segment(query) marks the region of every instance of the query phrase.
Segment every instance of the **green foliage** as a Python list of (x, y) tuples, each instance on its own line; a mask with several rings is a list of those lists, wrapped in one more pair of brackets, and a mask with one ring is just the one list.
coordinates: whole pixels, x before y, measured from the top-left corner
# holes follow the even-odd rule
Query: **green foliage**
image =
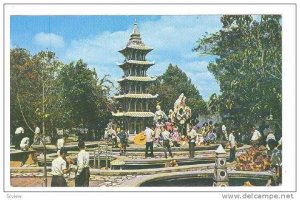
[[(11, 88), (10, 86), (11, 94), (11, 131), (13, 134), (15, 128), (22, 125), (24, 127), (28, 129), (33, 129), (33, 124), (41, 124), (44, 117), (48, 130), (52, 129), (53, 122), (54, 117), (48, 117), (57, 114), (56, 111), (55, 102), (57, 102), (57, 97), (56, 95), (59, 88), (55, 81), (59, 69), (63, 64), (57, 60), (53, 52), (45, 52), (43, 51), (33, 56), (25, 49), (19, 48), (11, 49), (11, 78)], [(44, 85), (44, 103), (43, 101), (43, 83)], [(46, 111), (43, 114), (43, 104)]]
[(217, 32), (212, 34), (203, 36), (198, 42), (198, 46), (194, 49), (200, 53), (217, 55), (215, 62), (209, 64), (208, 69), (215, 77), (220, 84), (221, 94), (217, 99), (218, 104), (217, 108), (223, 117), (231, 120), (238, 125), (242, 125), (248, 127), (263, 120), (272, 112), (274, 118), (281, 121), (282, 117), (282, 63), (281, 25), (281, 16), (274, 16), (266, 15), (262, 16), (259, 22), (253, 19), (252, 16), (224, 16), (220, 19), (223, 24), (223, 28)]
[(199, 114), (204, 114), (207, 112), (206, 108), (206, 104), (199, 93), (196, 87), (192, 84), (190, 79), (178, 66), (174, 66), (170, 64), (165, 72), (162, 76), (158, 77), (156, 83), (147, 90), (151, 93), (159, 95), (157, 101), (160, 102), (162, 109), (167, 113), (169, 109), (174, 109), (174, 104), (178, 97), (179, 97), (182, 92), (187, 98), (186, 104), (192, 109), (192, 120), (195, 120)]
[[(23, 126), (28, 134), (34, 123), (41, 127), (43, 119), (45, 123), (46, 134), (50, 134), (57, 128), (69, 128), (78, 127), (81, 123), (90, 129), (104, 129), (110, 117), (109, 104), (107, 97), (109, 91), (112, 86), (109, 76), (105, 75), (102, 79), (98, 79), (96, 72), (89, 69), (87, 65), (82, 60), (65, 65), (56, 58), (54, 52), (44, 51), (40, 52), (33, 56), (26, 49), (18, 48), (11, 49), (10, 58), (11, 65), (10, 68), (10, 93), (11, 133), (12, 135), (18, 126)], [(43, 93), (44, 95), (44, 103), (43, 100)]]
[(102, 89), (98, 83), (95, 72), (89, 69), (86, 63), (80, 60), (75, 63), (73, 62), (67, 65), (65, 65), (61, 72), (59, 77), (62, 87), (62, 106), (67, 112), (64, 113), (64, 122), (70, 127), (78, 127), (81, 123), (84, 127), (93, 128), (99, 128), (98, 126), (99, 122), (107, 123), (109, 118), (108, 114), (110, 114), (107, 109), (106, 104), (106, 99), (101, 98), (101, 91)]

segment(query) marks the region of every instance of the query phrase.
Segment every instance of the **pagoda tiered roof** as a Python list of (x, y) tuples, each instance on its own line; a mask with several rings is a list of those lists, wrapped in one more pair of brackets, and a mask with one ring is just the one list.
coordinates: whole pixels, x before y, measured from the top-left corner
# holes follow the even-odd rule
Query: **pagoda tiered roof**
[(133, 64), (142, 65), (146, 65), (151, 66), (155, 64), (154, 62), (145, 61), (137, 60), (126, 60), (122, 63), (118, 63), (118, 67), (119, 65), (120, 67), (124, 66), (128, 64)]
[(129, 81), (133, 81), (148, 82), (155, 81), (156, 79), (157, 78), (153, 78), (148, 76), (127, 76), (129, 77), (125, 77), (123, 78), (118, 80), (118, 82)]
[(146, 94), (132, 94), (128, 93), (130, 94), (126, 94), (114, 96), (115, 99), (129, 98), (138, 99), (153, 99), (157, 98), (158, 95)]
[(147, 52), (147, 53), (153, 50), (153, 48), (148, 47), (142, 43), (140, 44), (130, 44), (124, 48), (118, 51), (123, 54), (130, 49), (135, 50), (139, 50)]
[(113, 111), (112, 115), (116, 117), (138, 117), (143, 118), (147, 117), (152, 118), (154, 117), (154, 113), (150, 112), (118, 112), (114, 113)]

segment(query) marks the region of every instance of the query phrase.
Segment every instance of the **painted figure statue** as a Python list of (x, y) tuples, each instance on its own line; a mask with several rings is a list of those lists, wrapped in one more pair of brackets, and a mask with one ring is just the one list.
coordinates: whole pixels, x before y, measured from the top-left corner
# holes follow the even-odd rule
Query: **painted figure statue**
[(186, 105), (186, 98), (183, 93), (182, 93), (175, 102), (174, 105), (174, 119), (175, 125), (176, 123), (179, 128), (181, 133), (185, 135), (188, 127), (187, 127), (190, 122), (191, 117), (192, 113), (191, 109), (187, 106)]

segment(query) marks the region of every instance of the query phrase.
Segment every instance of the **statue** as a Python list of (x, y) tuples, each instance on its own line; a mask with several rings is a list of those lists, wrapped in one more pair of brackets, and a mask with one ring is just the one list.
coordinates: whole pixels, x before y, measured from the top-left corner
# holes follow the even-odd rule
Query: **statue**
[(169, 111), (168, 119), (170, 119), (171, 123), (174, 123), (175, 118), (175, 114), (173, 110), (171, 108)]
[(156, 110), (154, 118), (154, 122), (157, 123), (159, 121), (163, 121), (167, 120), (167, 116), (166, 115), (161, 109), (161, 107), (159, 103), (157, 103)]
[(186, 105), (186, 98), (183, 93), (182, 93), (175, 102), (174, 105), (174, 120), (177, 125), (178, 123), (178, 126), (180, 130), (181, 133), (186, 134), (187, 127), (190, 121), (192, 114), (192, 113), (191, 109), (187, 106)]

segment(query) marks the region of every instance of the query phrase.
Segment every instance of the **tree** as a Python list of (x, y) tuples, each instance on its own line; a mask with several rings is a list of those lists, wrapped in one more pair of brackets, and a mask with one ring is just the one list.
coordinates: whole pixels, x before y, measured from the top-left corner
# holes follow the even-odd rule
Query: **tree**
[[(53, 52), (46, 51), (42, 51), (33, 56), (26, 49), (18, 48), (11, 49), (10, 57), (11, 65), (11, 88), (10, 86), (11, 94), (11, 135), (15, 132), (12, 130), (19, 126), (24, 126), (30, 132), (34, 131), (32, 126), (34, 123), (41, 125), (43, 118), (47, 124), (48, 122), (47, 130), (51, 130), (54, 125), (52, 121), (59, 120), (59, 115), (57, 114), (56, 103), (59, 102), (59, 85), (57, 85), (57, 76), (62, 63), (58, 61)], [(44, 95), (44, 102), (43, 99), (43, 93)], [(44, 106), (44, 112), (42, 111)]]
[(220, 85), (221, 93), (219, 104), (220, 111), (223, 118), (233, 120), (236, 124), (241, 125), (247, 128), (263, 120), (272, 113), (275, 119), (281, 121), (282, 117), (282, 66), (281, 21), (281, 17), (272, 15), (263, 15), (258, 22), (248, 15), (240, 16), (224, 16), (220, 18), (223, 24), (223, 28), (215, 33), (203, 36), (199, 41), (195, 51), (202, 53), (216, 55), (216, 61), (209, 64), (208, 69), (213, 74)]
[[(20, 110), (20, 105), (19, 103), (20, 99), (23, 100), (22, 95), (27, 93), (23, 90), (30, 88), (29, 87), (25, 87), (26, 85), (30, 85), (30, 83), (25, 83), (29, 81), (26, 79), (26, 75), (27, 69), (30, 64), (31, 57), (30, 52), (25, 49), (19, 48), (14, 48), (16, 49), (11, 49), (10, 54), (10, 114), (11, 130), (10, 132), (12, 136), (14, 132), (14, 131), (18, 126), (22, 126), (26, 127), (26, 124), (23, 119), (22, 114)], [(22, 107), (29, 111), (30, 109), (31, 108), (27, 108), (26, 104)]]
[(103, 92), (102, 92), (104, 84), (107, 80), (107, 76), (104, 76), (102, 79), (98, 80), (96, 73), (88, 68), (87, 64), (80, 60), (75, 63), (75, 62), (65, 65), (61, 72), (59, 77), (62, 88), (62, 107), (64, 107), (65, 113), (63, 114), (64, 122), (69, 128), (73, 127), (77, 127), (82, 124), (84, 126), (90, 129), (104, 128), (108, 121), (110, 113), (107, 106), (107, 96), (102, 96)]
[(199, 114), (206, 114), (207, 110), (206, 108), (206, 104), (203, 99), (196, 87), (192, 84), (190, 79), (178, 66), (174, 66), (170, 64), (164, 74), (158, 77), (156, 81), (153, 86), (149, 87), (148, 91), (153, 94), (159, 94), (157, 101), (160, 102), (162, 109), (167, 110), (174, 109), (174, 103), (182, 92), (187, 98), (186, 104), (191, 108), (192, 112), (192, 120), (196, 120)]

